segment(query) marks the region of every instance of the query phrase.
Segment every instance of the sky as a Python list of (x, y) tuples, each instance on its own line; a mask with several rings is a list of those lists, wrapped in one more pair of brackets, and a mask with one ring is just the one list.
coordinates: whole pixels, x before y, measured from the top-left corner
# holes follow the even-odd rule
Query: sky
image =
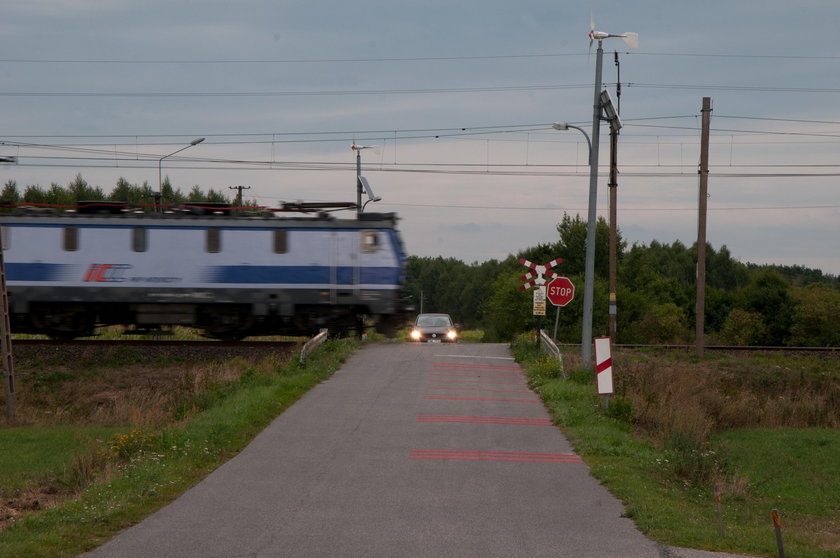
[[(233, 186), (245, 186), (244, 197), (271, 208), (285, 201), (355, 201), (355, 144), (371, 148), (361, 150), (362, 173), (382, 200), (368, 205), (366, 211), (397, 212), (408, 254), (457, 258), (468, 263), (503, 258), (525, 248), (558, 240), (556, 226), (565, 214), (587, 216), (589, 193), (587, 134), (591, 138), (597, 42), (589, 48), (590, 17), (599, 31), (639, 33), (639, 49), (630, 49), (619, 37), (603, 40), (602, 84), (620, 110), (622, 125), (618, 150), (618, 226), (627, 243), (695, 243), (698, 232), (698, 173), (702, 98), (712, 98), (707, 241), (744, 262), (806, 266), (840, 276), (840, 33), (840, 4), (834, 0), (710, 0), (701, 3), (669, 0), (600, 1), (538, 0), (358, 0), (352, 3), (329, 0), (31, 0), (6, 4), (0, 23), (0, 158), (15, 157), (17, 163), (0, 163), (0, 182), (15, 181), (21, 191), (28, 185), (67, 185), (78, 175), (109, 193), (119, 178), (157, 188), (159, 171), (185, 193), (195, 185), (234, 196)], [(601, 123), (597, 214), (608, 217), (609, 126)], [(552, 122), (567, 122), (584, 130), (554, 131)], [(206, 141), (167, 157), (201, 136)]]

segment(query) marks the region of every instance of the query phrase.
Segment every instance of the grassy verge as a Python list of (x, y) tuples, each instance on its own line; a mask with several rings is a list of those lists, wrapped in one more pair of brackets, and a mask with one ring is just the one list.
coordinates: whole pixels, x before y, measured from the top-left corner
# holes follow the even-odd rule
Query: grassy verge
[[(569, 379), (563, 379), (556, 364), (537, 352), (532, 341), (520, 340), (513, 344), (517, 359), (525, 365), (533, 388), (541, 395), (553, 417), (599, 480), (625, 504), (626, 513), (646, 535), (667, 545), (766, 556), (778, 556), (770, 511), (777, 508), (781, 514), (786, 555), (810, 558), (824, 558), (840, 556), (840, 431), (833, 426), (835, 408), (823, 406), (823, 417), (813, 417), (814, 400), (799, 394), (811, 403), (800, 407), (789, 401), (788, 383), (814, 382), (814, 387), (831, 392), (838, 378), (836, 363), (823, 365), (819, 378), (810, 378), (809, 366), (795, 360), (767, 362), (763, 357), (754, 362), (669, 360), (659, 355), (614, 358), (614, 375), (633, 376), (630, 384), (621, 379), (608, 411), (595, 394), (594, 375), (566, 362)], [(755, 415), (755, 421), (736, 429), (728, 426), (740, 415), (726, 403), (743, 396), (728, 373), (737, 368), (737, 377), (760, 402), (744, 398), (745, 414)], [(672, 395), (680, 390), (669, 382), (655, 383), (659, 366), (670, 367), (670, 378), (680, 385), (689, 384), (693, 388), (678, 400)], [(713, 369), (722, 371), (704, 388), (692, 378), (694, 369), (706, 379)], [(724, 535), (719, 535), (715, 495), (720, 493)], [(790, 428), (779, 418), (787, 413), (789, 423), (814, 422), (823, 426)], [(774, 427), (755, 427), (762, 420), (769, 420)], [(750, 384), (749, 375), (758, 377), (758, 384)]]
[[(50, 428), (17, 427), (0, 430), (6, 459), (19, 462), (17, 474), (4, 482), (3, 490), (25, 490), (27, 486), (72, 479), (77, 491), (74, 496), (45, 510), (26, 514), (0, 533), (0, 557), (54, 557), (73, 556), (97, 546), (121, 530), (169, 502), (239, 451), (276, 416), (312, 387), (333, 373), (357, 346), (352, 340), (327, 341), (303, 366), (292, 360), (266, 367), (247, 366), (235, 380), (216, 383), (181, 400), (171, 422), (160, 427), (128, 426), (118, 430), (108, 427), (72, 427), (63, 431)], [(25, 473), (27, 463), (38, 472), (34, 475)], [(54, 453), (40, 466), (43, 453)]]

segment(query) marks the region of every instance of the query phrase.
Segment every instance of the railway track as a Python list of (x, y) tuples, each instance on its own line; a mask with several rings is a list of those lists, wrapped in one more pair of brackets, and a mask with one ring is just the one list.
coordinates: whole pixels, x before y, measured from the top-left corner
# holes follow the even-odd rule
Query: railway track
[(39, 339), (12, 339), (12, 346), (29, 347), (120, 347), (194, 347), (217, 348), (233, 348), (270, 349), (291, 348), (301, 345), (306, 341), (224, 341), (206, 340), (138, 339), (112, 340), (95, 339), (89, 340), (61, 340)]
[[(713, 352), (737, 354), (756, 353), (774, 353), (796, 355), (821, 355), (831, 357), (840, 357), (840, 347), (792, 347), (770, 346), (734, 346), (708, 345), (703, 348), (707, 352)], [(696, 350), (696, 345), (665, 345), (643, 344), (617, 344), (613, 347), (617, 350), (680, 351), (692, 352)], [(564, 344), (558, 344), (558, 347), (580, 347), (580, 344)]]
[(77, 340), (65, 341), (21, 339), (12, 341), (12, 350), (15, 361), (24, 367), (28, 364), (44, 362), (57, 364), (67, 362), (93, 362), (112, 359), (115, 354), (122, 355), (129, 362), (155, 362), (161, 359), (172, 359), (188, 362), (227, 360), (233, 358), (260, 358), (280, 354), (284, 355), (300, 351), (304, 341), (243, 341), (237, 342), (168, 340)]
[[(768, 346), (726, 346), (710, 345), (703, 347), (705, 351), (713, 352), (732, 353), (766, 353), (799, 354), (805, 355), (812, 354), (840, 356), (840, 347), (790, 347)], [(616, 349), (646, 350), (661, 350), (672, 351), (676, 350), (695, 351), (696, 345), (652, 345), (630, 344), (617, 344)]]

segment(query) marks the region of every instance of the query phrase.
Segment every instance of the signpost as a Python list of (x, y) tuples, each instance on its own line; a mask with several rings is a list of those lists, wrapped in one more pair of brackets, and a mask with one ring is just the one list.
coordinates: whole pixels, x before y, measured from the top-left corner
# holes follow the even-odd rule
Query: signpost
[(538, 265), (531, 262), (524, 258), (520, 258), (519, 262), (532, 270), (524, 275), (520, 278), (524, 283), (519, 286), (519, 290), (524, 291), (532, 287), (536, 287), (533, 294), (533, 315), (536, 316), (537, 336), (537, 344), (539, 344), (542, 317), (546, 315), (546, 281), (545, 277), (552, 277), (556, 274), (549, 269), (563, 261), (560, 257), (542, 265)]
[(535, 288), (533, 295), (533, 315), (538, 316), (545, 316), (546, 312), (546, 286), (539, 286)]

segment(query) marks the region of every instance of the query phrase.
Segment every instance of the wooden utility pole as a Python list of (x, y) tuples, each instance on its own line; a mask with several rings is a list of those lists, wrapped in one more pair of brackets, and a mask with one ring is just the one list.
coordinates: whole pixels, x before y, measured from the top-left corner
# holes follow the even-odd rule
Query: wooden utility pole
[(244, 186), (238, 185), (240, 186), (229, 186), (229, 189), (233, 190), (237, 190), (237, 194), (235, 200), (235, 212), (238, 213), (243, 204), (242, 195), (242, 191), (245, 190), (250, 189), (250, 186)]
[(229, 189), (233, 190), (237, 190), (237, 194), (235, 199), (235, 203), (237, 208), (241, 207), (243, 202), (242, 191), (252, 188), (249, 186), (244, 186), (238, 185), (240, 186), (229, 186)]
[[(610, 147), (610, 169), (608, 186), (609, 190), (609, 300), (608, 304), (609, 322), (609, 334), (611, 346), (615, 346), (617, 339), (617, 185), (617, 176), (618, 172), (617, 163), (618, 128), (611, 124)], [(617, 51), (614, 51), (614, 61), (617, 71), (616, 95), (617, 99), (616, 113), (620, 115), (621, 86), (619, 57)]]
[(711, 98), (703, 97), (702, 105), (701, 154), (700, 158), (699, 179), (698, 228), (697, 250), (696, 295), (696, 355), (701, 358), (704, 352), (705, 294), (705, 265), (706, 227), (708, 188), (709, 160), (709, 145), (711, 106)]
[(4, 249), (2, 235), (0, 233), (0, 299), (0, 306), (2, 306), (2, 319), (0, 319), (0, 356), (4, 373), (6, 415), (7, 423), (11, 425), (16, 422), (16, 399), (11, 340), (8, 296), (6, 286), (4, 259)]
[(609, 186), (609, 309), (609, 335), (612, 347), (616, 344), (617, 326), (617, 185), (617, 156), (618, 130), (611, 126), (610, 142), (610, 170), (608, 188)]

